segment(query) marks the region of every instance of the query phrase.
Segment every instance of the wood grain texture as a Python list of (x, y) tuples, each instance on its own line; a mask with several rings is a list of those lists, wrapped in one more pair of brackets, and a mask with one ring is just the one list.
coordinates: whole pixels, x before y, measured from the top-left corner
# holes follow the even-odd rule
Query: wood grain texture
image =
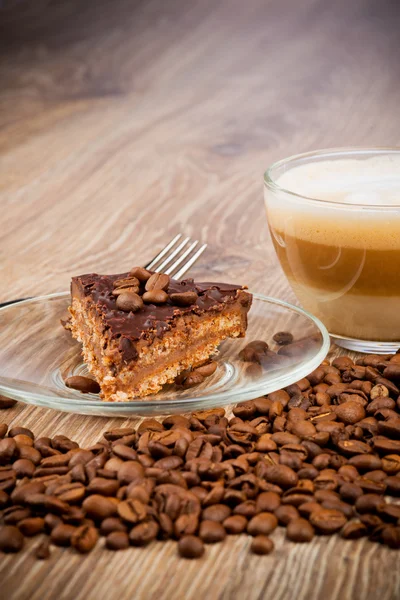
[[(0, 300), (68, 289), (70, 275), (88, 271), (110, 272), (144, 262), (178, 230), (208, 242), (209, 249), (193, 275), (247, 282), (254, 290), (295, 301), (276, 261), (265, 223), (262, 194), (262, 174), (269, 163), (290, 154), (316, 148), (344, 145), (399, 145), (399, 4), (394, 0), (301, 0), (191, 0), (122, 0), (87, 2), (76, 0), (36, 0), (0, 10)], [(230, 539), (222, 546), (208, 547), (205, 558), (197, 562), (179, 561), (173, 542), (113, 554), (99, 547), (87, 558), (55, 548), (49, 561), (39, 562), (32, 557), (33, 541), (20, 556), (0, 558), (0, 598), (23, 600), (217, 598), (222, 600), (266, 598), (308, 600), (394, 600), (400, 596), (398, 553), (368, 542), (347, 542), (333, 538), (320, 538), (305, 547), (288, 543), (279, 531), (274, 536), (276, 550), (269, 558), (249, 555), (247, 538)], [(118, 419), (80, 417), (20, 405), (0, 414), (0, 420), (31, 427), (37, 435), (64, 433), (84, 444), (97, 440), (101, 432), (125, 421)]]

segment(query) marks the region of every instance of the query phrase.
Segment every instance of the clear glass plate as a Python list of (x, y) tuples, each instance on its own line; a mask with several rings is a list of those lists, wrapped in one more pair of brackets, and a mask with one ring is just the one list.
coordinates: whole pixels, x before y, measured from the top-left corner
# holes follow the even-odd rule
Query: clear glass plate
[[(112, 416), (153, 415), (179, 413), (231, 404), (257, 397), (289, 385), (304, 377), (318, 366), (327, 354), (330, 344), (328, 332), (322, 323), (303, 310), (279, 300), (255, 294), (252, 307), (249, 314), (249, 322), (246, 338), (238, 340), (227, 340), (221, 344), (219, 353), (216, 358), (218, 365), (216, 372), (197, 387), (184, 390), (173, 385), (167, 386), (160, 392), (141, 400), (122, 403), (103, 402), (96, 394), (84, 394), (67, 388), (63, 381), (68, 376), (89, 374), (82, 360), (80, 346), (60, 324), (60, 319), (66, 316), (69, 299), (68, 292), (35, 298), (11, 305), (0, 309), (0, 393), (25, 403), (80, 414)], [(296, 350), (279, 365), (267, 364), (264, 368), (241, 360), (238, 355), (241, 349), (252, 340), (265, 340), (274, 351), (279, 348), (271, 339), (275, 333), (282, 330), (290, 331), (299, 343), (291, 348)]]

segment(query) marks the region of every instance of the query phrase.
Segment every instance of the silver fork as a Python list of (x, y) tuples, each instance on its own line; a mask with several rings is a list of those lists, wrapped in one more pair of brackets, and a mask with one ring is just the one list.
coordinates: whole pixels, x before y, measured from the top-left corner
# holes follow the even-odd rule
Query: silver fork
[(171, 276), (179, 280), (198, 259), (208, 246), (204, 244), (199, 247), (199, 240), (193, 240), (189, 237), (182, 239), (182, 234), (178, 234), (144, 267), (156, 272), (161, 272)]
[[(180, 279), (198, 259), (208, 246), (204, 244), (198, 247), (200, 241), (187, 237), (182, 240), (182, 234), (177, 234), (144, 268), (157, 272), (161, 272), (172, 276), (176, 279)], [(21, 302), (30, 298), (20, 298), (0, 303), (0, 308), (14, 303)]]

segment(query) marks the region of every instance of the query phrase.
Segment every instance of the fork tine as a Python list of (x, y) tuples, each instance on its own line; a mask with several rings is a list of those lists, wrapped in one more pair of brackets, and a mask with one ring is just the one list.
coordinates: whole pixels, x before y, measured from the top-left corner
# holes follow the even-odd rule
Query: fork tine
[(165, 268), (174, 258), (185, 246), (190, 240), (190, 237), (186, 237), (184, 241), (180, 243), (160, 265), (156, 267), (156, 271), (160, 272), (164, 272)]
[(195, 253), (181, 268), (178, 272), (174, 275), (175, 279), (180, 279), (186, 272), (197, 260), (207, 247), (207, 244), (203, 244)]
[(177, 234), (160, 252), (151, 262), (146, 265), (145, 266), (146, 269), (151, 269), (161, 258), (165, 256), (165, 255), (175, 244), (182, 236), (182, 234)]
[(197, 245), (199, 243), (196, 239), (182, 254), (165, 272), (165, 274), (171, 275), (176, 269), (185, 259), (192, 251)]

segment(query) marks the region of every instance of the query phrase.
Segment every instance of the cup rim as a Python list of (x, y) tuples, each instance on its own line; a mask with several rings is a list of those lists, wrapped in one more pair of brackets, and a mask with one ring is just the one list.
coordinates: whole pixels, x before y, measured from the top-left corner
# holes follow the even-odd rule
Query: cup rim
[(381, 204), (349, 203), (324, 199), (302, 195), (287, 189), (279, 185), (271, 175), (274, 169), (300, 161), (321, 157), (330, 157), (362, 155), (385, 154), (396, 154), (400, 155), (400, 146), (388, 146), (366, 147), (350, 146), (348, 147), (339, 147), (316, 150), (292, 155), (271, 164), (264, 173), (264, 186), (274, 192), (287, 194), (295, 199), (299, 199), (318, 204), (323, 203), (332, 206), (336, 206), (345, 207), (350, 210), (353, 208), (378, 209), (387, 209), (398, 210), (400, 207), (400, 200), (398, 204)]

